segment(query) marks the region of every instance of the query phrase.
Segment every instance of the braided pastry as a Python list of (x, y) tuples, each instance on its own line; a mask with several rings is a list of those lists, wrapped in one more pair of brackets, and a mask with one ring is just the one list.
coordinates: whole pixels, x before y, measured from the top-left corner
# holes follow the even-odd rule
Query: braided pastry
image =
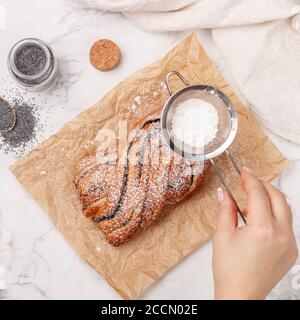
[(163, 142), (161, 135), (159, 112), (147, 117), (136, 125), (137, 132), (129, 144), (124, 159), (116, 161), (97, 161), (97, 154), (88, 155), (78, 163), (74, 183), (80, 198), (83, 212), (86, 217), (91, 217), (103, 232), (108, 242), (114, 246), (118, 246), (126, 242), (141, 231), (156, 223), (164, 214), (167, 208), (183, 199), (201, 185), (208, 163), (197, 163), (186, 160), (177, 155)]

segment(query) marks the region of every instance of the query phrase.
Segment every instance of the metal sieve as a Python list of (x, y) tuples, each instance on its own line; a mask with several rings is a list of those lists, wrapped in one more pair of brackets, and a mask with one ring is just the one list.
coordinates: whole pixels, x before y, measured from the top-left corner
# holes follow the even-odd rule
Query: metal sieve
[[(234, 158), (228, 149), (236, 136), (238, 125), (238, 121), (236, 112), (228, 97), (220, 90), (212, 86), (200, 84), (190, 85), (178, 71), (168, 72), (165, 78), (165, 82), (170, 96), (163, 108), (161, 116), (161, 126), (163, 138), (172, 150), (182, 157), (194, 161), (200, 161), (209, 160), (212, 164), (215, 170), (228, 193), (235, 203), (242, 220), (246, 223), (246, 220), (238, 206), (226, 181), (219, 167), (213, 159), (225, 152), (236, 170), (240, 175), (240, 170)], [(191, 98), (197, 98), (211, 103), (215, 108), (219, 117), (218, 131), (216, 137), (210, 142), (202, 148), (196, 148), (188, 145), (177, 139), (172, 128), (172, 121), (176, 107), (184, 101)], [(182, 81), (185, 86), (177, 91), (173, 93), (170, 84), (170, 76), (176, 76)]]

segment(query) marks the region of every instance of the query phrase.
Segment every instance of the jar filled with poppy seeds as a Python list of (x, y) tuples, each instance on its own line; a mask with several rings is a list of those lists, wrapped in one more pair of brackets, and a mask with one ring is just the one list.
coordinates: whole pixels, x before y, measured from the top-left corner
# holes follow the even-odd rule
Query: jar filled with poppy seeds
[(57, 78), (58, 72), (58, 62), (52, 50), (48, 44), (40, 39), (32, 38), (26, 38), (16, 43), (10, 51), (8, 58), (8, 68), (12, 77), (22, 89), (33, 92), (37, 92), (45, 90), (51, 86)]

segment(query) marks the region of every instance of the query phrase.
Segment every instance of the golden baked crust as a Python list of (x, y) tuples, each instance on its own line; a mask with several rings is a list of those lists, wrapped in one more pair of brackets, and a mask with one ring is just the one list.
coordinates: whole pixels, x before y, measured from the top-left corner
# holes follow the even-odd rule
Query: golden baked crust
[(96, 154), (89, 155), (81, 160), (78, 165), (74, 183), (80, 198), (84, 215), (92, 218), (103, 232), (108, 242), (114, 246), (118, 246), (126, 242), (138, 233), (152, 225), (163, 216), (167, 208), (185, 198), (201, 185), (208, 163), (198, 163), (185, 160), (172, 152), (162, 139), (161, 134), (159, 113), (158, 112), (147, 117), (137, 124), (137, 133), (129, 145), (124, 161), (97, 161)]

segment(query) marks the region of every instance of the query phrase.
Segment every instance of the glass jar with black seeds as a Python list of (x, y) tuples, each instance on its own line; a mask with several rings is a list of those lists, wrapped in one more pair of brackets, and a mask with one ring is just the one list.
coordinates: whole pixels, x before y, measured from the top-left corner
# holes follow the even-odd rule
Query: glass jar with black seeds
[(58, 62), (54, 55), (52, 50), (48, 44), (39, 39), (31, 38), (27, 38), (16, 43), (12, 48), (8, 57), (8, 68), (13, 79), (24, 89), (28, 91), (37, 92), (45, 90), (50, 87), (57, 77), (58, 71)]

